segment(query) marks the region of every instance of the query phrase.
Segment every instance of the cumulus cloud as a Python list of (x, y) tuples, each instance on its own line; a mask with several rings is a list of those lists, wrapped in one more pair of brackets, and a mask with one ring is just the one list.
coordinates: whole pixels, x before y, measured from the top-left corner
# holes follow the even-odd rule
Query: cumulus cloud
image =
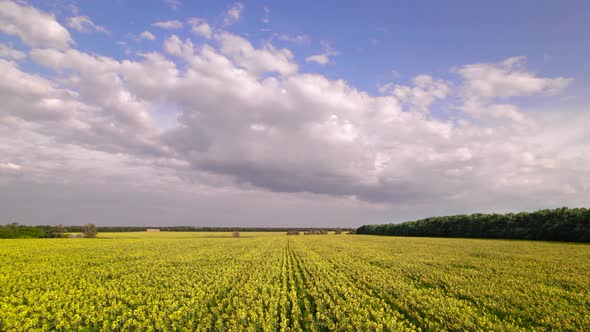
[(158, 21), (153, 23), (152, 26), (158, 27), (164, 29), (169, 29), (173, 30), (175, 29), (179, 29), (183, 27), (183, 23), (181, 21), (177, 20), (171, 20), (167, 21)]
[[(137, 154), (159, 154), (165, 149), (156, 142), (158, 131), (153, 122), (151, 105), (137, 96), (127, 88), (120, 74), (122, 63), (107, 57), (92, 55), (71, 49), (64, 51), (52, 49), (33, 49), (30, 53), (31, 59), (61, 74), (61, 89), (56, 90), (55, 94), (66, 96), (51, 98), (50, 110), (72, 113), (64, 115), (64, 123), (71, 123), (73, 127), (64, 129), (59, 136), (68, 136), (80, 144), (92, 146), (96, 149), (110, 151), (127, 151)], [(133, 137), (126, 138), (128, 131), (134, 132)], [(72, 105), (69, 107), (60, 107), (60, 104)], [(77, 92), (68, 93), (73, 90)]]
[(76, 16), (72, 17), (68, 20), (68, 26), (79, 32), (87, 33), (92, 32), (99, 32), (107, 34), (111, 34), (105, 27), (95, 24), (89, 17), (85, 16)]
[[(447, 82), (422, 74), (413, 80), (413, 86), (395, 86), (393, 93), (380, 97), (372, 97), (342, 81), (330, 81), (319, 75), (299, 74), (278, 79), (271, 77), (258, 81), (261, 71), (251, 68), (272, 68), (253, 61), (258, 59), (256, 49), (241, 37), (227, 35), (220, 38), (220, 51), (207, 47), (199, 49), (189, 41), (182, 41), (177, 36), (167, 40), (166, 47), (169, 52), (184, 59), (189, 64), (187, 82), (176, 71), (169, 89), (161, 88), (159, 92), (173, 91), (185, 111), (179, 116), (180, 126), (167, 134), (166, 142), (181, 155), (187, 156), (194, 168), (233, 177), (238, 182), (275, 191), (343, 195), (351, 195), (368, 201), (403, 201), (437, 197), (452, 199), (459, 193), (467, 194), (473, 182), (490, 189), (500, 185), (488, 177), (493, 170), (487, 166), (490, 158), (513, 158), (516, 165), (522, 161), (520, 154), (526, 154), (528, 147), (519, 147), (518, 141), (521, 134), (508, 129), (480, 128), (465, 122), (460, 125), (423, 115), (423, 111), (435, 100), (446, 98), (452, 91)], [(493, 142), (506, 139), (515, 141), (501, 147), (495, 146)], [(546, 159), (538, 167), (550, 165)], [(224, 107), (219, 107), (219, 100), (224, 100)], [(511, 186), (503, 181), (501, 186)]]
[(199, 18), (192, 18), (187, 21), (189, 22), (187, 23), (191, 25), (191, 30), (193, 33), (209, 39), (210, 38), (212, 37), (212, 30), (208, 23), (204, 20)]
[(297, 64), (293, 60), (293, 54), (287, 49), (277, 49), (271, 44), (265, 44), (262, 49), (257, 49), (247, 40), (239, 36), (229, 33), (224, 32), (216, 36), (221, 46), (220, 51), (231, 59), (239, 66), (246, 68), (248, 71), (257, 76), (265, 72), (277, 72), (283, 75), (289, 75), (297, 72), (298, 68)]
[(0, 109), (0, 116), (5, 117), (16, 117), (33, 122), (55, 121), (68, 119), (75, 110), (75, 93), (61, 88), (46, 78), (21, 71), (15, 62), (0, 59), (0, 70), (3, 74), (3, 80), (0, 80), (0, 96), (3, 101), (3, 105)]
[(52, 47), (62, 49), (67, 48), (73, 41), (68, 31), (57, 21), (53, 15), (41, 11), (31, 6), (23, 5), (10, 1), (0, 1), (0, 32), (10, 35), (18, 36), (26, 45), (35, 47), (39, 46), (44, 47)]
[(385, 94), (391, 94), (397, 97), (400, 102), (409, 105), (411, 110), (417, 110), (423, 112), (428, 112), (431, 105), (436, 99), (445, 99), (451, 91), (451, 84), (443, 80), (436, 80), (428, 75), (418, 75), (413, 80), (414, 87), (390, 83), (380, 86), (379, 91)]
[(306, 62), (314, 62), (318, 64), (325, 65), (331, 62), (330, 57), (334, 56), (339, 54), (339, 52), (335, 51), (330, 44), (325, 41), (321, 41), (321, 45), (324, 51), (320, 54), (312, 55), (305, 58)]
[[(481, 118), (506, 118), (518, 122), (523, 122), (528, 119), (516, 106), (505, 102), (509, 98), (529, 96), (535, 94), (552, 94), (560, 92), (571, 83), (573, 79), (564, 77), (550, 78), (537, 77), (534, 73), (526, 70), (526, 58), (521, 56), (509, 58), (499, 63), (485, 63), (471, 64), (460, 67), (455, 71), (462, 77), (461, 95), (464, 101), (460, 109), (473, 116)], [(503, 101), (498, 104), (498, 100)]]
[(319, 54), (315, 55), (309, 56), (305, 58), (306, 62), (314, 62), (319, 64), (324, 65), (329, 63), (329, 59), (328, 55), (324, 54)]
[(244, 9), (244, 5), (239, 2), (233, 3), (230, 7), (226, 12), (223, 21), (224, 26), (229, 26), (235, 23), (241, 19), (242, 13)]
[(150, 40), (152, 41), (156, 39), (155, 35), (154, 35), (149, 31), (146, 30), (141, 33), (140, 32), (139, 38), (141, 39)]
[(564, 77), (550, 78), (537, 77), (532, 73), (525, 70), (526, 61), (526, 57), (514, 57), (505, 60), (499, 63), (483, 63), (466, 65), (459, 68), (457, 72), (463, 79), (464, 84), (462, 88), (464, 96), (474, 96), (480, 98), (490, 99), (495, 98), (506, 98), (520, 96), (525, 96), (540, 93), (553, 93), (561, 91), (570, 84), (572, 80)]
[(18, 60), (22, 59), (26, 57), (26, 55), (24, 52), (14, 49), (11, 45), (0, 43), (0, 57)]
[[(220, 47), (200, 46), (174, 36), (167, 39), (164, 46), (166, 51), (186, 63), (186, 69), (180, 70), (175, 63), (159, 53), (144, 54), (141, 62), (126, 60), (121, 62), (76, 51), (32, 50), (31, 57), (40, 63), (73, 76), (71, 85), (81, 94), (77, 98), (97, 108), (98, 119), (112, 121), (120, 148), (137, 155), (183, 160), (193, 171), (216, 174), (239, 187), (262, 188), (273, 192), (302, 193), (350, 197), (379, 204), (387, 202), (419, 202), (431, 199), (450, 201), (471, 194), (474, 185), (482, 188), (479, 192), (506, 192), (529, 182), (540, 187), (539, 172), (551, 172), (559, 161), (548, 155), (541, 146), (522, 145), (522, 140), (535, 135), (535, 129), (514, 130), (510, 127), (481, 127), (463, 119), (457, 123), (431, 116), (427, 111), (434, 100), (444, 100), (453, 90), (448, 82), (425, 75), (414, 77), (412, 86), (396, 85), (384, 87), (384, 96), (372, 96), (343, 81), (333, 81), (316, 74), (299, 74), (290, 52), (267, 45), (257, 48), (244, 38), (225, 32), (215, 37)], [(163, 102), (173, 104), (178, 111), (177, 126), (164, 130), (154, 125), (153, 104)], [(121, 135), (128, 130), (134, 130), (137, 141), (131, 142)], [(496, 106), (494, 112), (511, 113), (509, 105)], [(279, 77), (261, 75), (275, 71)], [(97, 119), (96, 130), (105, 130)], [(106, 139), (96, 135), (95, 140)]]

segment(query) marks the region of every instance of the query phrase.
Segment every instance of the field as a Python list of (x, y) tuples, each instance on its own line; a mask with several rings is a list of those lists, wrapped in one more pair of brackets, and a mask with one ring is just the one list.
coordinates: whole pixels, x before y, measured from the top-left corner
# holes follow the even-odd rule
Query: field
[(227, 233), (163, 233), (101, 233), (97, 239), (0, 240), (0, 330), (136, 330), (140, 331), (187, 330), (306, 331), (455, 330), (583, 330), (590, 326), (590, 245), (520, 241), (384, 237), (361, 235), (332, 235), (290, 236), (274, 233), (243, 233), (238, 239)]

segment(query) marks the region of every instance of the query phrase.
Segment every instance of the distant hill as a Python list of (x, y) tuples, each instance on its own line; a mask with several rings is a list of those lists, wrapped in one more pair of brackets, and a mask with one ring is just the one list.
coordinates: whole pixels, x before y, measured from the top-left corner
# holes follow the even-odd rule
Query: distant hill
[(577, 242), (590, 242), (590, 209), (584, 208), (568, 208), (564, 207), (552, 210), (548, 209), (527, 213), (528, 212), (500, 214), (477, 214), (434, 217), (396, 224), (364, 225), (357, 229), (356, 234), (366, 234), (400, 236), (442, 237), (463, 238), (486, 238), (509, 239), (539, 240)]

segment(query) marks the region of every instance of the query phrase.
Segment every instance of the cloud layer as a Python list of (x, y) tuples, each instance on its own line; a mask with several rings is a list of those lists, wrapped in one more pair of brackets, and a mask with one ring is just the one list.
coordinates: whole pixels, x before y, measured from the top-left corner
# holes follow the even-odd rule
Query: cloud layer
[[(549, 111), (539, 111), (522, 106), (518, 98), (552, 98), (572, 84), (572, 78), (540, 76), (527, 69), (525, 57), (515, 57), (496, 62), (476, 63), (450, 68), (446, 79), (420, 74), (407, 83), (393, 82), (381, 84), (378, 96), (359, 89), (344, 80), (334, 80), (317, 73), (303, 72), (292, 51), (267, 42), (257, 46), (244, 37), (211, 25), (203, 18), (193, 18), (186, 23), (200, 42), (172, 34), (165, 37), (159, 49), (138, 53), (134, 59), (116, 59), (71, 48), (74, 43), (69, 33), (51, 14), (11, 2), (0, 2), (0, 32), (18, 37), (30, 50), (17, 50), (1, 44), (0, 118), (0, 183), (6, 185), (73, 186), (103, 194), (116, 187), (123, 192), (150, 193), (150, 201), (166, 193), (185, 203), (197, 198), (210, 207), (207, 217), (221, 219), (223, 204), (245, 209), (239, 200), (251, 202), (249, 223), (261, 217), (308, 207), (316, 214), (300, 213), (308, 219), (349, 217), (324, 223), (352, 225), (367, 222), (358, 218), (385, 216), (393, 210), (406, 216), (494, 209), (518, 209), (566, 203), (574, 205), (590, 197), (590, 152), (583, 138), (590, 116), (572, 110), (578, 123), (556, 127)], [(25, 57), (25, 51), (30, 59), (51, 72), (51, 76), (28, 72), (15, 61)], [(240, 19), (244, 6), (236, 2), (227, 12), (222, 25), (228, 26)], [(304, 59), (326, 65), (336, 52), (326, 45), (325, 53)], [(162, 29), (181, 29), (185, 25), (179, 21), (162, 21), (151, 24)], [(71, 20), (69, 26), (80, 31), (95, 26), (88, 17), (80, 27)], [(140, 36), (150, 41), (157, 38), (146, 29)], [(261, 213), (269, 201), (278, 206)], [(289, 222), (307, 225), (296, 216)], [(178, 219), (187, 224), (187, 212)]]
[(68, 21), (68, 26), (79, 32), (87, 33), (96, 31), (102, 33), (109, 34), (108, 30), (102, 26), (95, 24), (89, 17), (85, 16), (73, 16)]
[(52, 47), (62, 49), (66, 48), (72, 43), (72, 39), (69, 33), (61, 24), (56, 21), (54, 16), (40, 11), (33, 7), (21, 5), (10, 1), (0, 1), (0, 32), (5, 34), (18, 36), (26, 45), (34, 47)]

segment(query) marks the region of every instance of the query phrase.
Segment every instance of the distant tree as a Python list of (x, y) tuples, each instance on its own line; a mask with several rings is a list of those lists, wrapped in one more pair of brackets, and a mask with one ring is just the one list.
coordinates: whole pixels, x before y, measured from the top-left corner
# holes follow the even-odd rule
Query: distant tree
[(10, 223), (12, 224), (0, 225), (0, 238), (18, 238), (18, 223)]
[(95, 225), (91, 223), (83, 226), (82, 227), (82, 234), (87, 238), (95, 238), (97, 234), (97, 232), (96, 225)]
[(14, 238), (18, 238), (19, 234), (18, 229), (19, 231), (19, 223), (17, 222), (13, 222), (8, 225), (9, 229), (13, 235)]
[(66, 231), (66, 227), (60, 224), (61, 225), (53, 226), (49, 226), (46, 231), (45, 237), (50, 238), (63, 238), (67, 235), (65, 235)]
[(533, 212), (510, 213), (504, 214), (477, 214), (434, 217), (397, 224), (365, 225), (357, 229), (356, 234), (366, 234), (404, 236), (454, 237), (477, 238), (497, 238), (516, 239), (561, 241), (590, 242), (590, 209), (581, 208), (569, 209), (565, 207), (551, 210), (541, 210)]

